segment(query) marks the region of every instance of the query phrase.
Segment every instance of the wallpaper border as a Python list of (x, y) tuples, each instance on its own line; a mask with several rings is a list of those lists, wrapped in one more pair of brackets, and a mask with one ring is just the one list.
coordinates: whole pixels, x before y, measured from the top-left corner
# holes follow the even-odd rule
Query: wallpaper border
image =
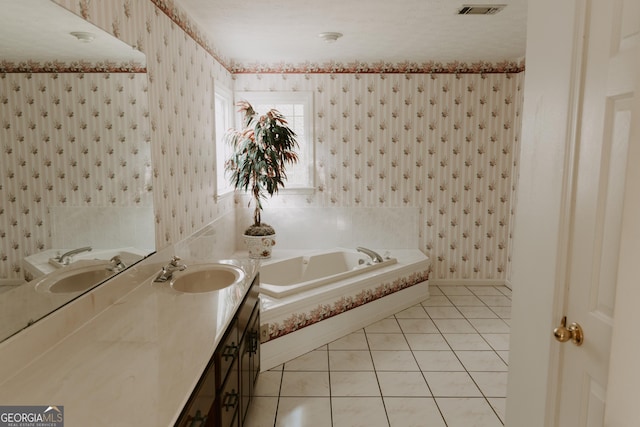
[(69, 62), (55, 61), (48, 61), (44, 62), (34, 61), (15, 62), (4, 60), (0, 62), (0, 73), (146, 73), (147, 69), (143, 64), (131, 61), (119, 63), (108, 61), (100, 62), (78, 61)]
[(479, 61), (471, 63), (455, 61), (445, 63), (430, 61), (422, 63), (407, 62), (391, 63), (382, 61), (369, 63), (357, 61), (344, 64), (340, 62), (332, 61), (322, 63), (306, 62), (295, 64), (280, 62), (269, 64), (264, 63), (244, 64), (229, 61), (221, 55), (217, 51), (187, 14), (179, 9), (172, 0), (150, 0), (156, 7), (166, 15), (198, 44), (204, 49), (228, 71), (232, 74), (276, 73), (302, 74), (319, 73), (325, 74), (340, 73), (385, 73), (392, 74), (425, 73), (429, 74), (442, 73), (466, 73), (473, 74), (496, 73), (519, 73), (525, 70), (525, 60), (514, 61), (506, 60), (498, 62)]

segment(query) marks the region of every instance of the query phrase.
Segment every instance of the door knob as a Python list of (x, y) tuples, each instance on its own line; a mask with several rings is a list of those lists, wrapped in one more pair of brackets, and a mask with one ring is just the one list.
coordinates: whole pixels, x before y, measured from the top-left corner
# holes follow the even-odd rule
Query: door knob
[(583, 331), (581, 327), (578, 323), (574, 322), (569, 325), (569, 327), (566, 326), (566, 316), (564, 316), (559, 327), (555, 328), (553, 332), (555, 337), (557, 341), (564, 343), (570, 340), (577, 346), (581, 346), (584, 340), (584, 335)]

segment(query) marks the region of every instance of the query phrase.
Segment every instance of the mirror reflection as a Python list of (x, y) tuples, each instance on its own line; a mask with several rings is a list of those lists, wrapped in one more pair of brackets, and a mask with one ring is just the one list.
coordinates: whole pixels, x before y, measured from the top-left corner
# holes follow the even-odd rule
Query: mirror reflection
[(49, 0), (0, 0), (3, 13), (0, 19), (0, 219), (0, 340), (4, 339), (145, 257), (154, 250), (154, 230), (146, 65), (143, 54)]

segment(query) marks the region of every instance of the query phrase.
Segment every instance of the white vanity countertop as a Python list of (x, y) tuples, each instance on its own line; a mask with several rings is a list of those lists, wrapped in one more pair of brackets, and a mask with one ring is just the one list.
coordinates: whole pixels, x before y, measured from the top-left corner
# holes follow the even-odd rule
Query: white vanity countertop
[(118, 299), (113, 304), (45, 352), (26, 361), (24, 367), (8, 378), (0, 378), (0, 405), (64, 405), (65, 427), (104, 426), (170, 426), (174, 424), (252, 282), (257, 270), (257, 262), (239, 261), (248, 276), (244, 283), (213, 292), (193, 294), (177, 292), (167, 283), (153, 283), (151, 277)]

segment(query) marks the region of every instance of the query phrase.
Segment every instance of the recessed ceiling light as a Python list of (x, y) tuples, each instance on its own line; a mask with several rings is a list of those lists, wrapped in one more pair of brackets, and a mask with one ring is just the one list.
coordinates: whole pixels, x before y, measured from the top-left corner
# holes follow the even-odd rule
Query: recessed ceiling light
[(343, 34), (338, 32), (324, 32), (317, 35), (321, 38), (326, 42), (329, 43), (333, 43), (339, 38), (343, 36)]
[(75, 37), (80, 41), (84, 43), (88, 43), (94, 40), (96, 36), (92, 33), (88, 32), (71, 32), (70, 34)]

